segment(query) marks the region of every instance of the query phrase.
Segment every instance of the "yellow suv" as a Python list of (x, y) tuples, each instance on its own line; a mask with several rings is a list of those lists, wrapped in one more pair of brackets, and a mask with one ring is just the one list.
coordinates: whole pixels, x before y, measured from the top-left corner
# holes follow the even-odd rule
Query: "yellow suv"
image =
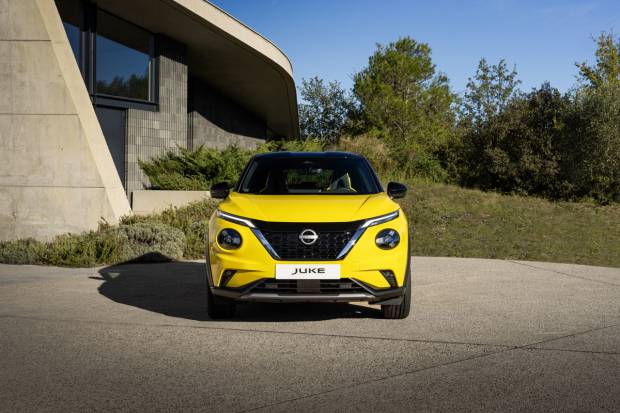
[(258, 155), (251, 158), (234, 189), (223, 183), (215, 184), (211, 189), (211, 197), (223, 199), (210, 221), (206, 257), (207, 279), (207, 307), (210, 318), (232, 317), (237, 302), (348, 302), (363, 301), (380, 305), (385, 318), (405, 318), (409, 315), (411, 296), (410, 254), (407, 221), (400, 207), (392, 199), (405, 197), (407, 188), (402, 184), (390, 183), (385, 191), (368, 161), (360, 155), (336, 152), (302, 153), (279, 152)]

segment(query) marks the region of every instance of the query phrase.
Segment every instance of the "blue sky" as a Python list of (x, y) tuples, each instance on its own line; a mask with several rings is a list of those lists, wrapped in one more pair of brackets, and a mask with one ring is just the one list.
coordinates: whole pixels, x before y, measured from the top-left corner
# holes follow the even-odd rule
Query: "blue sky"
[(620, 0), (434, 0), (305, 0), (211, 0), (217, 5), (274, 42), (288, 55), (293, 64), (296, 82), (317, 75), (327, 80), (339, 80), (346, 89), (352, 85), (351, 75), (365, 66), (377, 43), (387, 43), (403, 36), (410, 36), (431, 46), (436, 67), (448, 75), (454, 91), (462, 93), (469, 77), (473, 76), (478, 60), (483, 57), (493, 64), (503, 57), (510, 65), (516, 64), (523, 90), (528, 90), (546, 81), (564, 91), (574, 85), (577, 72), (574, 62), (593, 59), (595, 45), (591, 38), (605, 30), (620, 34)]

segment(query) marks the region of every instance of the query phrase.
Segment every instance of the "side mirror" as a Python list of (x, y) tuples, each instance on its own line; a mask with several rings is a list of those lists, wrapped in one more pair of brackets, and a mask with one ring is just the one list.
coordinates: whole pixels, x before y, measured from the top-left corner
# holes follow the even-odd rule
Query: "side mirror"
[(394, 182), (389, 182), (387, 188), (387, 193), (391, 198), (395, 199), (404, 198), (406, 194), (407, 190), (406, 186), (400, 183)]
[(224, 182), (220, 182), (213, 185), (212, 186), (210, 192), (211, 197), (217, 199), (223, 199), (227, 197), (229, 193), (230, 189), (230, 187), (228, 183)]

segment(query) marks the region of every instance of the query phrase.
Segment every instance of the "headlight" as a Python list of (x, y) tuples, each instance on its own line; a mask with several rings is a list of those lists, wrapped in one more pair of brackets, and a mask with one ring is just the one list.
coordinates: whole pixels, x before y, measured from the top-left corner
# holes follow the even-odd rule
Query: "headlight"
[(399, 210), (394, 211), (394, 212), (380, 216), (372, 218), (366, 219), (363, 223), (355, 232), (351, 238), (343, 248), (336, 258), (336, 259), (340, 259), (344, 257), (353, 247), (364, 233), (366, 229), (370, 227), (388, 222), (395, 219), (399, 217)]
[(388, 214), (373, 218), (368, 219), (362, 224), (361, 228), (366, 228), (384, 223), (396, 219), (399, 215), (399, 211), (397, 210), (393, 212)]
[(217, 237), (217, 241), (220, 246), (226, 249), (237, 249), (241, 246), (242, 240), (241, 236), (236, 230), (232, 229), (224, 229), (219, 232)]
[(384, 229), (379, 232), (376, 237), (375, 241), (377, 246), (382, 249), (393, 249), (398, 245), (400, 241), (400, 237), (397, 231), (393, 229)]
[(255, 228), (255, 226), (252, 222), (251, 220), (231, 214), (218, 210), (217, 209), (216, 213), (219, 218), (232, 222), (237, 224), (246, 226), (250, 228)]
[[(242, 217), (218, 210), (216, 212), (217, 217), (224, 220), (240, 225), (242, 225), (250, 228), (250, 229), (258, 239), (261, 243), (269, 252), (276, 260), (280, 258), (276, 251), (272, 247), (262, 233), (250, 219)], [(227, 229), (226, 231), (233, 231), (238, 235), (239, 239), (239, 246), (241, 243), (241, 237), (239, 233), (231, 229)], [(218, 237), (218, 242), (223, 246), (220, 241), (219, 234)], [(223, 233), (226, 230), (222, 230)], [(233, 248), (238, 248), (238, 246)]]

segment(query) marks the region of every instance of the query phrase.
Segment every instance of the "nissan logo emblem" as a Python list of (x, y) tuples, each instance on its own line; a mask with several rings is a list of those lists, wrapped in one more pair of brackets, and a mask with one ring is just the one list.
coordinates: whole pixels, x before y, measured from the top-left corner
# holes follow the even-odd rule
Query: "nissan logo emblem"
[(310, 245), (314, 244), (317, 240), (318, 239), (318, 235), (314, 230), (310, 229), (304, 229), (299, 235), (299, 239), (302, 243), (306, 245)]

